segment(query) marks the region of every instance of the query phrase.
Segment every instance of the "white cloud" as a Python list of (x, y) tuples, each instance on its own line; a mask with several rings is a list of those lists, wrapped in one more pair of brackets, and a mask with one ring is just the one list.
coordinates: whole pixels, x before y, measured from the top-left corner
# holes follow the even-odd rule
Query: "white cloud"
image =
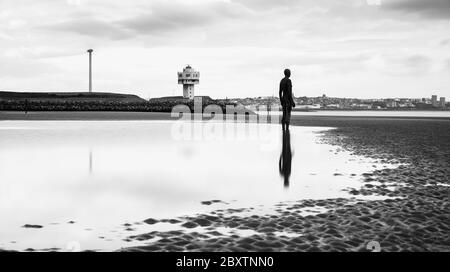
[(405, 0), (382, 1), (380, 5), (368, 5), (366, 0), (335, 1), (331, 0), (227, 0), (166, 1), (78, 0), (57, 1), (51, 0), (3, 0), (0, 15), (0, 89), (62, 91), (85, 90), (86, 85), (87, 48), (94, 48), (94, 86), (96, 90), (131, 92), (147, 97), (173, 95), (173, 90), (181, 91), (176, 81), (176, 72), (189, 63), (202, 72), (201, 82), (197, 89), (200, 94), (219, 97), (271, 95), (275, 92), (284, 67), (291, 67), (297, 95), (320, 95), (325, 91), (328, 95), (370, 97), (389, 96), (396, 93), (412, 96), (427, 96), (430, 89), (449, 90), (450, 83), (447, 79), (450, 55), (448, 48), (450, 20), (446, 20), (446, 0), (423, 1)]
[(71, 6), (79, 6), (85, 3), (85, 1), (81, 0), (66, 0), (67, 4)]

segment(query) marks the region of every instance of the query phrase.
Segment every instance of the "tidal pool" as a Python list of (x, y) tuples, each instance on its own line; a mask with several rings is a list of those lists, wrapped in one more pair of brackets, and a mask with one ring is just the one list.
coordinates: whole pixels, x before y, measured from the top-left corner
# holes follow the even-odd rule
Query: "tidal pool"
[[(289, 134), (283, 133), (279, 125), (265, 124), (164, 121), (1, 121), (0, 128), (0, 248), (17, 250), (36, 249), (70, 250), (79, 247), (83, 249), (109, 250), (132, 245), (124, 242), (123, 238), (130, 234), (124, 228), (123, 224), (143, 221), (148, 218), (171, 218), (229, 208), (258, 207), (259, 212), (270, 212), (275, 203), (305, 199), (321, 199), (351, 196), (343, 189), (361, 187), (361, 173), (387, 167), (367, 158), (355, 156), (330, 145), (318, 143), (318, 132), (333, 128), (291, 127)], [(43, 226), (41, 228), (23, 228), (26, 224)], [(145, 231), (146, 223), (137, 227)]]

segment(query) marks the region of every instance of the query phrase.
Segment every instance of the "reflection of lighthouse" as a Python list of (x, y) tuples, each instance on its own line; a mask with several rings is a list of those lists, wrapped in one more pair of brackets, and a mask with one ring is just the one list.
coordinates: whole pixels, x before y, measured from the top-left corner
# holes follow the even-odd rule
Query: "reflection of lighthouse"
[(194, 99), (194, 86), (195, 84), (199, 84), (199, 77), (200, 73), (199, 72), (194, 70), (191, 66), (187, 65), (183, 70), (183, 72), (178, 72), (178, 84), (183, 84), (183, 97), (185, 98)]

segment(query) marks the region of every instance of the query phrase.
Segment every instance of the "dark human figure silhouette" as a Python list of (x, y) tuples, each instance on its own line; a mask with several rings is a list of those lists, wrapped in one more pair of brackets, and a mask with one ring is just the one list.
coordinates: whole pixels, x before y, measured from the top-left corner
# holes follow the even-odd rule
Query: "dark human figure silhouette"
[(289, 129), (292, 108), (295, 107), (295, 103), (293, 99), (292, 88), (292, 83), (290, 79), (290, 77), (291, 73), (289, 69), (285, 69), (284, 72), (285, 77), (280, 81), (279, 94), (280, 101), (283, 111), (282, 122), (282, 126), (283, 130), (286, 129), (284, 128)]
[(282, 150), (282, 152), (279, 161), (279, 168), (280, 174), (284, 179), (284, 187), (287, 188), (289, 187), (289, 179), (291, 174), (292, 154), (290, 139), (290, 131), (288, 130), (283, 129)]

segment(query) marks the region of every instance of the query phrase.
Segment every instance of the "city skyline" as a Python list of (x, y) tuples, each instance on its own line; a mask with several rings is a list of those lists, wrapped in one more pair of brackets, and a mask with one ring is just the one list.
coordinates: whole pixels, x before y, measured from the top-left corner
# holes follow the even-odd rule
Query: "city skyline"
[(135, 1), (131, 3), (117, 0), (105, 2), (97, 0), (37, 1), (26, 0), (20, 1), (4, 0), (0, 14), (0, 90), (23, 91), (88, 91), (86, 49), (92, 48), (96, 51), (94, 71), (95, 91), (133, 93), (145, 98), (179, 95), (180, 91), (177, 82), (177, 71), (189, 63), (202, 72), (202, 83), (196, 89), (196, 94), (216, 98), (276, 95), (283, 68), (292, 69), (293, 91), (295, 96), (319, 96), (324, 92), (333, 97), (379, 98), (386, 97), (428, 97), (436, 93), (447, 97), (450, 87), (450, 35), (447, 30), (450, 25), (450, 6), (446, 0), (421, 1), (417, 0), (369, 1), (364, 0), (330, 1), (308, 1), (198, 0), (187, 3), (179, 1)]
[[(403, 109), (411, 110), (415, 109), (420, 110), (448, 110), (449, 103), (447, 102), (445, 97), (439, 97), (439, 101), (436, 94), (428, 98), (389, 98), (367, 99), (356, 98), (336, 97), (327, 97), (324, 93), (322, 96), (312, 97), (295, 97), (294, 100), (297, 105), (295, 109), (304, 110), (331, 109), (350, 110), (405, 110)], [(241, 98), (230, 98), (229, 100), (235, 103), (256, 109), (261, 106), (265, 108), (272, 107), (281, 107), (278, 97), (272, 96), (267, 97)]]
[[(322, 97), (333, 98), (348, 99), (371, 100), (385, 100), (392, 99), (390, 100), (401, 99), (421, 100), (425, 99), (429, 102), (431, 102), (434, 95), (432, 95), (429, 97), (377, 97), (367, 98), (355, 97), (335, 96), (328, 96), (325, 94), (318, 94), (320, 95), (312, 96), (294, 96), (295, 99), (304, 98), (302, 97), (313, 98), (317, 98)], [(272, 95), (263, 96), (241, 97), (226, 97), (226, 98), (231, 99), (240, 98), (238, 99), (255, 98), (264, 98), (273, 97), (277, 97), (279, 96), (274, 94)], [(439, 99), (443, 98), (446, 99), (446, 97), (437, 95), (438, 100), (436, 101), (439, 102)]]

